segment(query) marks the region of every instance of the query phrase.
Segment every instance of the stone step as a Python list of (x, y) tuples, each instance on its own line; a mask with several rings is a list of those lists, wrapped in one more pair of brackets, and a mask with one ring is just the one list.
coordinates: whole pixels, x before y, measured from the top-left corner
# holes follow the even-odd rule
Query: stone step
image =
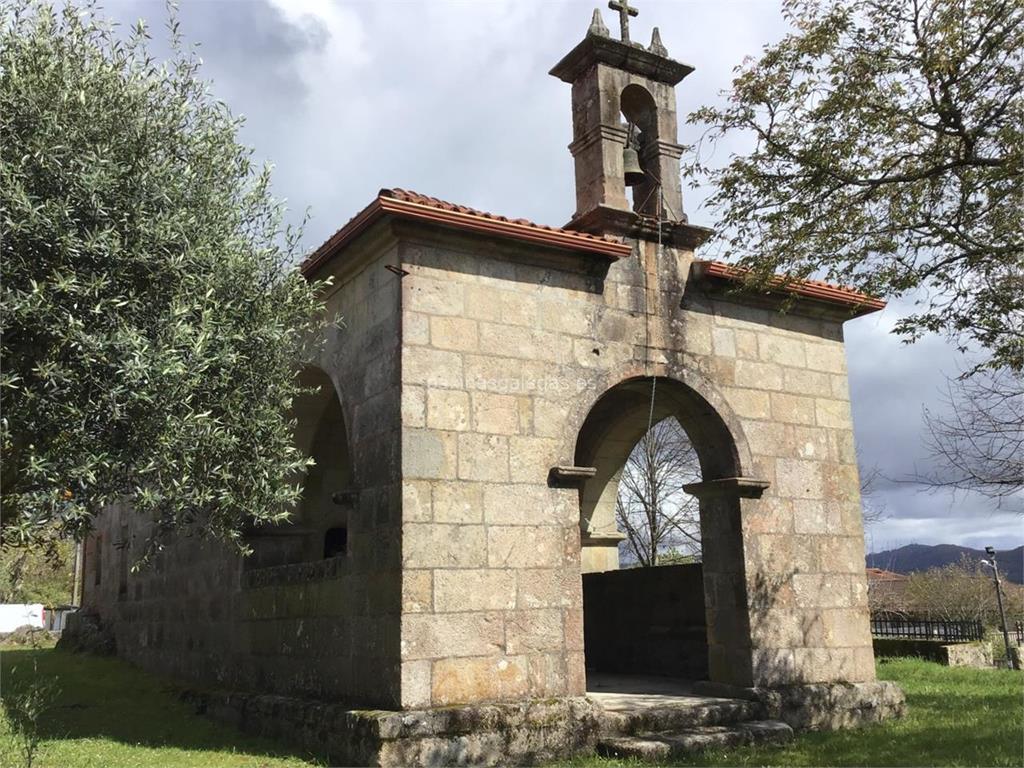
[(629, 710), (603, 710), (599, 715), (599, 733), (604, 736), (631, 736), (644, 733), (658, 733), (682, 731), (707, 726), (726, 726), (764, 718), (763, 706), (757, 702), (739, 699), (722, 699), (699, 704), (682, 703), (661, 705)]
[(597, 751), (600, 756), (620, 759), (630, 759), (648, 762), (660, 762), (713, 748), (727, 748), (755, 744), (781, 744), (793, 739), (793, 730), (784, 722), (771, 720), (760, 720), (739, 723), (727, 726), (707, 726), (672, 732), (659, 732), (630, 736), (602, 737), (597, 744)]

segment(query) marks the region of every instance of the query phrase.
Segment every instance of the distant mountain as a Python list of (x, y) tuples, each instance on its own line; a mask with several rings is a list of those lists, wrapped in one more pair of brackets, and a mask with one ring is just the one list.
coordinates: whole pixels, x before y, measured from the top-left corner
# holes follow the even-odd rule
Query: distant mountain
[[(950, 544), (932, 545), (912, 544), (895, 549), (867, 555), (866, 560), (867, 567), (879, 568), (900, 573), (910, 573), (959, 562), (962, 556), (966, 555), (974, 560), (987, 559), (985, 551)], [(1011, 550), (996, 551), (1001, 575), (1007, 580), (1019, 584), (1024, 584), (1024, 545)]]

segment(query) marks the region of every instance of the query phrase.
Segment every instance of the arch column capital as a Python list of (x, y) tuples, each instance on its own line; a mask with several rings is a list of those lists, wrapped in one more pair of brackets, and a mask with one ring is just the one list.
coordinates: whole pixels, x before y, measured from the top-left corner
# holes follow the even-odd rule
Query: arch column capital
[(770, 481), (746, 477), (731, 477), (688, 484), (683, 486), (684, 491), (700, 499), (710, 498), (720, 496), (731, 496), (743, 498), (760, 498), (764, 492), (770, 485)]

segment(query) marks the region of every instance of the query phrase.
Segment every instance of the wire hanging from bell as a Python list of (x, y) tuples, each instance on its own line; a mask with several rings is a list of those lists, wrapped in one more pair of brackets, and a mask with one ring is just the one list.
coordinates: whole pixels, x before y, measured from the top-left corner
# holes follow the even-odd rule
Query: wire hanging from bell
[[(659, 181), (657, 188), (659, 193), (658, 204), (658, 237), (655, 261), (655, 270), (662, 259), (663, 243), (662, 235), (664, 219), (664, 194), (662, 186)], [(653, 425), (655, 405), (657, 375), (655, 371), (651, 371), (651, 393), (649, 406), (647, 432), (649, 433)], [(648, 338), (646, 355), (648, 359), (646, 368), (650, 371), (649, 367), (651, 354), (649, 335), (650, 312), (648, 311), (645, 318), (645, 323), (649, 325), (646, 330)]]

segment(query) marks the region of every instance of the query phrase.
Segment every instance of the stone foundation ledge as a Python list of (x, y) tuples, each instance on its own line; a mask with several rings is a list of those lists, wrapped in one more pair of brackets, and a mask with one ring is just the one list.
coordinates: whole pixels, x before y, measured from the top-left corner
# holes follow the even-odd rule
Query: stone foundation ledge
[(413, 711), (359, 710), (334, 703), (270, 695), (188, 691), (182, 697), (200, 713), (231, 724), (245, 732), (286, 742), (324, 758), (332, 765), (429, 766), (452, 765), (530, 765), (592, 752), (598, 729), (598, 708), (584, 696), (520, 702), (465, 705)]
[(875, 681), (856, 683), (816, 683), (766, 688), (741, 688), (713, 683), (697, 683), (694, 688), (696, 693), (754, 700), (763, 703), (766, 718), (784, 721), (796, 730), (834, 730), (858, 727), (904, 716), (906, 707), (904, 693), (896, 684), (888, 681)]

